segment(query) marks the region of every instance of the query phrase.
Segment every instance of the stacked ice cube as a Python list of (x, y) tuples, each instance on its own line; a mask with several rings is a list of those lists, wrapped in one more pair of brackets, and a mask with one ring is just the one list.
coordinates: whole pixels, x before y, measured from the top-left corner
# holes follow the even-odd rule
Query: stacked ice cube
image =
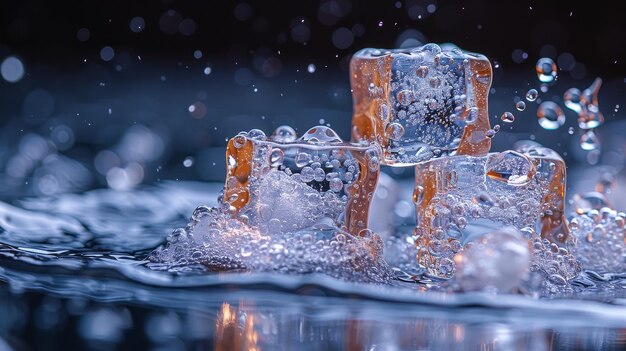
[(492, 75), (491, 65), (485, 56), (464, 52), (457, 48), (442, 48), (434, 43), (417, 48), (404, 50), (365, 49), (355, 54), (351, 62), (351, 78), (354, 101), (354, 110), (352, 136), (354, 141), (374, 141), (380, 143), (383, 151), (382, 164), (392, 166), (416, 166), (414, 201), (417, 211), (417, 224), (414, 237), (418, 251), (418, 262), (434, 277), (450, 278), (455, 272), (454, 256), (469, 242), (475, 238), (509, 225), (528, 235), (527, 239), (534, 239), (530, 233), (539, 233), (551, 242), (563, 245), (569, 236), (564, 216), (565, 164), (555, 152), (535, 144), (526, 143), (513, 150), (490, 154), (490, 128), (487, 103)]

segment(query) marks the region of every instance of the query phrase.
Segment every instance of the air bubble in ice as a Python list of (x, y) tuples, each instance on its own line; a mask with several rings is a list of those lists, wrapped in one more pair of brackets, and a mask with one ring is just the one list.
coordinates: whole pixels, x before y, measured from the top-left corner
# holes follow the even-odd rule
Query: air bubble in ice
[(404, 127), (399, 123), (395, 123), (395, 122), (389, 124), (386, 129), (387, 136), (391, 139), (396, 141), (401, 139), (405, 132)]

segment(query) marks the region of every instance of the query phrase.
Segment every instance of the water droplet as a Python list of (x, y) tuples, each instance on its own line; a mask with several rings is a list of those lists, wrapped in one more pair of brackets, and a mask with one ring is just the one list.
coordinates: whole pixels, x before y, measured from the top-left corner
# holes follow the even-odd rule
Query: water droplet
[(316, 67), (315, 64), (311, 63), (307, 66), (307, 69), (308, 73), (312, 73), (311, 74), (315, 72), (316, 71)]
[(538, 91), (535, 89), (530, 89), (526, 94), (526, 100), (530, 102), (535, 102), (538, 96)]
[(249, 131), (247, 135), (248, 137), (254, 140), (265, 140), (266, 138), (266, 134), (262, 131), (258, 129), (253, 129)]
[(518, 101), (515, 106), (518, 111), (524, 111), (526, 107), (526, 105), (524, 101)]
[(581, 99), (581, 91), (576, 88), (570, 88), (565, 92), (563, 97), (565, 106), (569, 109), (579, 114), (582, 110)]
[(569, 135), (573, 135), (574, 133), (574, 129), (573, 127), (569, 127), (568, 129), (568, 133)]
[(310, 161), (310, 155), (307, 153), (301, 152), (303, 153), (299, 153), (296, 155), (295, 162), (297, 167), (303, 167), (307, 165)]
[(536, 70), (539, 80), (544, 83), (551, 83), (556, 79), (557, 75), (557, 67), (555, 63), (552, 59), (548, 58), (542, 58), (537, 61), (536, 66)]
[(245, 135), (239, 134), (233, 138), (233, 144), (235, 148), (240, 148), (244, 146), (247, 140), (246, 139)]
[(515, 119), (515, 116), (510, 112), (504, 112), (501, 116), (500, 118), (503, 122), (508, 123), (513, 123)]
[(583, 150), (590, 151), (597, 149), (599, 146), (599, 140), (596, 135), (593, 129), (588, 131), (582, 134), (580, 141), (580, 146)]
[(538, 107), (537, 113), (538, 121), (541, 127), (548, 130), (553, 130), (557, 129), (565, 123), (565, 116), (562, 110), (556, 103), (549, 101), (545, 101)]
[(208, 75), (207, 76), (211, 74), (212, 70), (211, 67), (207, 67), (209, 66), (205, 67), (203, 71), (204, 75)]
[(491, 129), (490, 129), (488, 130), (487, 130), (486, 134), (485, 134), (487, 138), (491, 139), (492, 138), (496, 135), (497, 132), (495, 130)]
[(282, 165), (284, 158), (284, 154), (283, 150), (278, 148), (274, 148), (271, 153), (270, 156), (271, 167), (277, 167), (281, 165)]
[(297, 134), (295, 130), (291, 127), (287, 125), (282, 125), (284, 126), (279, 126), (273, 133), (271, 137), (271, 140), (276, 142), (283, 143), (287, 143), (295, 141), (297, 137)]
[(334, 130), (329, 127), (320, 125), (311, 128), (298, 140), (308, 143), (316, 144), (339, 143), (343, 141)]
[(397, 123), (391, 123), (387, 126), (385, 131), (388, 137), (389, 138), (395, 141), (397, 141), (401, 139), (404, 134), (405, 130), (403, 126), (401, 124)]

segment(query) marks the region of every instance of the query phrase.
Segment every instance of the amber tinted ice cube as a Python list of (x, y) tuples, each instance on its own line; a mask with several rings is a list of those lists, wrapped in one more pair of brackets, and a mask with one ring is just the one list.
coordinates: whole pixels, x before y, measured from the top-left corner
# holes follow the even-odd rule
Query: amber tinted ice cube
[(565, 163), (556, 152), (534, 143), (525, 143), (518, 146), (515, 151), (510, 150), (499, 153), (490, 153), (484, 156), (468, 156), (460, 155), (431, 160), (416, 166), (416, 184), (414, 196), (417, 212), (416, 243), (418, 247), (418, 260), (433, 276), (450, 277), (454, 271), (452, 257), (473, 237), (508, 225), (516, 227), (531, 236), (535, 233), (563, 247), (569, 234), (564, 214), (565, 178)]
[(366, 140), (377, 141), (382, 145), (384, 156), (381, 160), (383, 164), (395, 166), (411, 165), (448, 154), (483, 155), (490, 150), (490, 141), (485, 134), (490, 128), (487, 104), (492, 75), (490, 62), (482, 55), (464, 52), (457, 48), (443, 49), (434, 43), (417, 48), (392, 50), (376, 49), (365, 49), (358, 52), (351, 58), (350, 71), (354, 105), (352, 141)]
[(310, 128), (300, 139), (285, 134), (285, 130), (277, 131), (269, 139), (259, 130), (241, 133), (229, 141), (226, 154), (227, 172), (223, 201), (233, 213), (266, 231), (275, 232), (295, 231), (327, 220), (355, 235), (367, 227), (370, 202), (378, 179), (380, 150), (376, 144), (364, 143), (349, 143), (342, 141), (332, 129), (324, 126)]

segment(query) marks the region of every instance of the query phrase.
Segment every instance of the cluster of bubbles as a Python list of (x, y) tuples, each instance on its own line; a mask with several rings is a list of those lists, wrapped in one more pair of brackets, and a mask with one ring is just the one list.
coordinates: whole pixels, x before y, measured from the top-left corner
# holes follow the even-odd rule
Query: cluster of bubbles
[[(357, 198), (360, 190), (370, 187), (372, 192), (375, 180), (367, 179), (367, 174), (378, 172), (378, 149), (367, 146), (344, 143), (332, 129), (322, 126), (313, 127), (299, 139), (291, 127), (281, 126), (269, 137), (258, 129), (240, 133), (232, 139), (227, 156), (230, 169), (219, 208), (198, 207), (186, 229), (178, 229), (168, 240), (166, 246), (155, 251), (150, 258), (157, 266), (169, 270), (190, 269), (268, 271), (297, 274), (320, 272), (342, 279), (381, 282), (387, 281), (391, 276), (390, 269), (384, 260), (382, 239), (367, 228), (351, 234), (346, 231), (352, 228), (350, 223), (343, 223), (346, 210), (353, 216), (358, 215), (357, 207), (348, 207), (349, 202), (367, 203), (369, 199)], [(362, 159), (367, 160), (363, 169), (356, 157), (359, 152), (365, 154)], [(235, 207), (244, 197), (249, 200), (239, 210)], [(358, 221), (357, 227), (367, 227), (365, 221)], [(238, 184), (241, 178), (248, 179), (244, 184)]]
[(572, 245), (571, 251), (586, 269), (590, 269), (600, 273), (611, 272), (623, 272), (626, 268), (626, 230), (625, 225), (626, 217), (626, 213), (618, 212), (607, 207), (602, 207), (599, 209), (590, 209), (583, 207), (579, 207), (576, 214), (570, 220), (570, 229), (572, 234), (576, 237), (577, 241), (576, 245)]

